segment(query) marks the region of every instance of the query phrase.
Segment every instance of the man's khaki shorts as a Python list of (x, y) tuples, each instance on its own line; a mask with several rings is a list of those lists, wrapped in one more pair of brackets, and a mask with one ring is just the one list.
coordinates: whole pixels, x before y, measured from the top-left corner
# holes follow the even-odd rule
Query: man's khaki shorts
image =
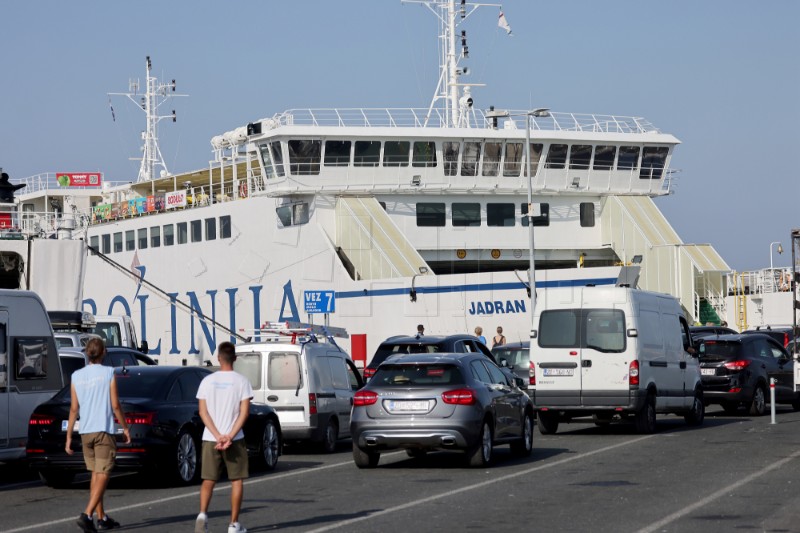
[(81, 434), (82, 447), (85, 463), (89, 471), (108, 474), (113, 470), (116, 453), (116, 443), (113, 436), (104, 432), (95, 432), (93, 433)]
[(248, 461), (248, 457), (245, 439), (240, 439), (232, 442), (230, 446), (225, 450), (215, 450), (216, 442), (206, 441), (202, 441), (202, 462), (201, 475), (202, 479), (217, 481), (221, 475), (223, 461), (227, 471), (228, 479), (232, 480), (245, 479), (249, 477)]

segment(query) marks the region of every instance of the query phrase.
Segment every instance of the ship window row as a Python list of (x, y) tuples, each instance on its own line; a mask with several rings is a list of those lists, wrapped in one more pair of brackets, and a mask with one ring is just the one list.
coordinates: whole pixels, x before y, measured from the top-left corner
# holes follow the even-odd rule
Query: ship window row
[[(326, 140), (290, 140), (286, 142), (289, 172), (294, 175), (319, 175), (322, 164), (326, 167), (438, 167), (436, 143), (432, 141), (420, 141)], [(531, 172), (535, 177), (541, 164), (547, 169), (638, 171), (640, 179), (661, 179), (669, 151), (667, 146), (641, 146), (625, 145), (554, 144), (530, 143)], [(512, 177), (527, 176), (527, 160), (523, 142), (465, 140), (441, 142), (441, 152), (444, 174), (448, 176), (499, 176)], [(259, 145), (265, 167), (279, 177), (286, 176), (281, 141), (275, 141)]]
[(200, 242), (232, 238), (231, 216), (227, 215), (217, 218), (208, 218), (138, 229), (92, 236), (90, 240), (90, 244), (94, 250), (98, 250), (104, 254), (116, 253), (140, 249), (155, 248), (184, 244), (191, 242)]
[[(451, 226), (456, 227), (478, 227), (483, 225), (484, 219), (487, 227), (511, 227), (516, 226), (519, 219), (521, 226), (529, 226), (528, 209), (528, 204), (500, 203), (487, 203), (483, 214), (480, 202), (452, 202), (449, 211)], [(445, 227), (447, 223), (448, 211), (446, 202), (421, 202), (416, 204), (416, 222), (418, 227)], [(591, 202), (584, 202), (579, 204), (580, 223), (581, 227), (595, 227), (595, 205)], [(533, 221), (533, 226), (549, 226), (550, 214), (550, 207), (548, 203), (540, 203), (535, 206)]]

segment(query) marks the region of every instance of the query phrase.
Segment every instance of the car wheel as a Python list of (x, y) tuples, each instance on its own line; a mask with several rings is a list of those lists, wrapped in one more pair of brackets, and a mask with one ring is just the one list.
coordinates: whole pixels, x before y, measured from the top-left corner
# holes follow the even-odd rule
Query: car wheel
[(635, 425), (638, 433), (649, 434), (656, 432), (656, 407), (654, 395), (649, 394), (643, 406), (635, 415)]
[(763, 416), (766, 412), (766, 394), (763, 385), (758, 385), (755, 390), (753, 396), (749, 411), (750, 415), (755, 416)]
[(190, 484), (194, 482), (199, 478), (198, 450), (197, 441), (188, 430), (182, 430), (179, 434), (177, 443), (174, 451), (173, 466), (173, 476), (178, 483), (183, 484)]
[(40, 478), (48, 487), (57, 488), (65, 488), (69, 486), (75, 477), (75, 472), (65, 471), (41, 470), (38, 473)]
[(363, 450), (353, 441), (353, 455), (354, 461), (357, 467), (362, 469), (367, 468), (374, 468), (378, 465), (380, 457), (380, 453), (376, 452), (368, 452)]
[(259, 462), (266, 470), (272, 470), (276, 467), (280, 453), (281, 442), (279, 433), (275, 421), (271, 420), (267, 420), (265, 424), (262, 436), (259, 453)]
[(414, 458), (421, 458), (426, 456), (427, 454), (427, 450), (413, 448), (415, 449), (407, 449), (406, 452), (409, 457)]
[(522, 437), (518, 440), (510, 442), (511, 453), (519, 457), (525, 457), (531, 454), (533, 447), (533, 420), (531, 414), (526, 413), (522, 423)]
[(684, 415), (685, 420), (688, 425), (695, 426), (701, 425), (703, 423), (705, 411), (705, 406), (702, 391), (700, 390), (696, 390), (692, 406), (689, 412)]
[(493, 444), (492, 431), (488, 420), (484, 420), (481, 429), (477, 445), (472, 450), (468, 452), (468, 457), (469, 465), (475, 467), (482, 467), (490, 465), (493, 455)]
[(321, 444), (322, 450), (325, 453), (331, 453), (335, 452), (338, 439), (338, 424), (335, 418), (330, 418), (325, 428)]
[(549, 411), (540, 411), (538, 414), (538, 425), (540, 433), (543, 435), (555, 434), (558, 430), (559, 422), (558, 413)]

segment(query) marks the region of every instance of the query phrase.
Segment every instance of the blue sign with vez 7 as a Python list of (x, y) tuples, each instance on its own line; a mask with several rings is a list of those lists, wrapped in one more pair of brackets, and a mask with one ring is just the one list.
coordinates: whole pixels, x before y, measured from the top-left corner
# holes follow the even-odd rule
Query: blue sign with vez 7
[(331, 313), (335, 312), (335, 295), (334, 291), (304, 291), (305, 312), (310, 314), (319, 313)]

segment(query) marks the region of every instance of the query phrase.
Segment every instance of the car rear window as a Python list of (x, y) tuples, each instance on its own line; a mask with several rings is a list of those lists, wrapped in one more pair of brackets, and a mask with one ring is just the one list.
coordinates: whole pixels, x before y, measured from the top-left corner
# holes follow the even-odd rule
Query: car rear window
[(402, 355), (423, 353), (436, 353), (444, 351), (443, 346), (439, 344), (401, 343), (396, 344), (381, 344), (370, 362), (370, 366), (373, 367), (381, 363), (390, 356), (399, 354)]
[(504, 359), (510, 366), (517, 367), (523, 366), (528, 367), (530, 363), (529, 350), (528, 348), (519, 348), (515, 349), (503, 349), (494, 351), (493, 354), (498, 363), (501, 363)]
[(300, 386), (301, 380), (299, 354), (295, 352), (271, 352), (268, 357), (268, 371), (267, 380), (268, 388), (273, 390), (286, 389), (296, 389)]
[(545, 311), (541, 315), (538, 334), (538, 343), (541, 348), (591, 348), (603, 352), (623, 352), (626, 346), (625, 325), (625, 316), (623, 310), (607, 309), (568, 309)]
[(738, 342), (731, 342), (712, 340), (708, 340), (701, 343), (699, 347), (700, 357), (708, 356), (723, 357), (739, 357), (742, 352), (742, 345)]
[(147, 374), (142, 375), (133, 370), (122, 373), (115, 373), (118, 394), (120, 398), (153, 398), (159, 396), (164, 389), (165, 383), (165, 376), (161, 375)]
[(431, 364), (389, 364), (380, 365), (370, 382), (371, 387), (377, 384), (382, 386), (393, 387), (451, 385), (463, 385), (465, 381), (459, 367), (455, 365)]

